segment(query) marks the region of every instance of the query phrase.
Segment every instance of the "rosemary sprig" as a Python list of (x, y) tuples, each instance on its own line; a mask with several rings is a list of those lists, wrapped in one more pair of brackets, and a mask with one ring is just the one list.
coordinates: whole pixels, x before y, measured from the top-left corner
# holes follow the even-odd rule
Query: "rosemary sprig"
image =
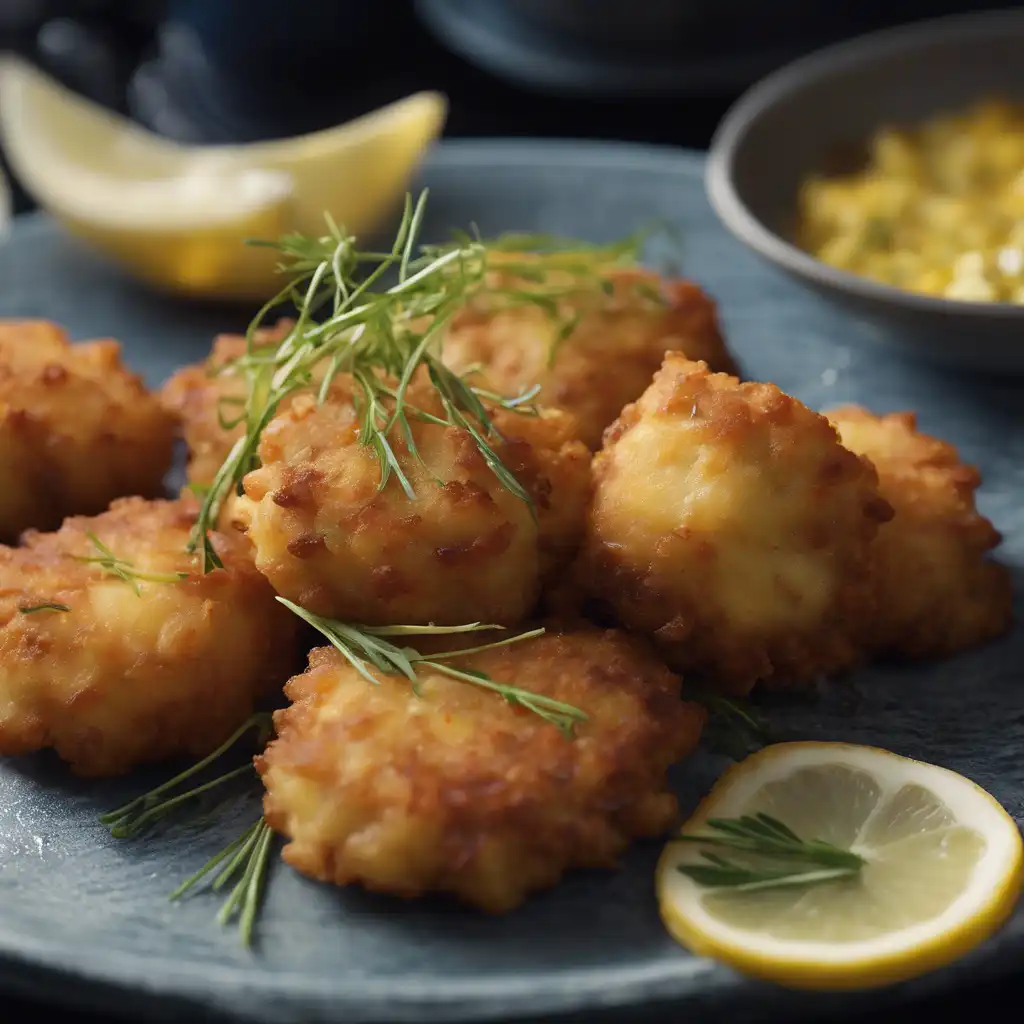
[[(188, 549), (201, 552), (202, 572), (221, 564), (208, 539), (225, 499), (258, 462), (257, 449), (262, 432), (283, 401), (299, 389), (316, 389), (318, 400), (325, 401), (335, 377), (343, 372), (354, 381), (360, 443), (372, 448), (380, 464), (379, 488), (395, 480), (411, 500), (416, 497), (391, 444), (395, 436), (403, 438), (413, 458), (418, 458), (409, 422), (417, 416), (466, 429), (500, 484), (528, 503), (529, 495), (499, 458), (494, 443), (500, 439), (479, 392), (443, 363), (439, 352), (443, 328), (455, 311), (484, 291), (510, 304), (533, 303), (556, 314), (559, 296), (603, 280), (601, 269), (636, 259), (636, 244), (601, 247), (572, 243), (572, 251), (545, 250), (539, 259), (514, 258), (511, 243), (487, 242), (464, 234), (447, 246), (419, 246), (418, 241), (428, 194), (425, 190), (414, 204), (410, 196), (390, 252), (362, 251), (354, 238), (326, 217), (328, 232), (317, 239), (293, 234), (272, 245), (282, 253), (280, 269), (290, 277), (289, 283), (257, 313), (250, 326), (246, 354), (224, 366), (222, 371), (243, 376), (247, 395), (233, 422), (246, 426), (207, 491)], [(273, 310), (286, 302), (294, 305), (298, 315), (289, 331), (276, 346), (258, 342), (257, 332)], [(419, 369), (424, 368), (442, 407), (442, 416), (428, 416), (407, 403), (408, 390)], [(496, 254), (500, 254), (500, 268), (523, 282), (514, 288), (492, 288), (487, 281)], [(508, 400), (486, 395), (489, 402), (523, 412), (522, 397)], [(569, 281), (555, 285), (547, 280), (552, 268), (569, 275)], [(385, 286), (384, 277), (394, 273), (398, 282)]]
[(188, 578), (189, 574), (185, 572), (162, 573), (139, 570), (128, 561), (117, 556), (92, 532), (87, 532), (86, 536), (97, 552), (95, 556), (76, 556), (76, 560), (96, 565), (105, 573), (119, 578), (132, 586), (136, 594), (142, 596), (138, 581), (145, 581), (161, 583), (176, 583)]
[(438, 635), (500, 629), (504, 627), (477, 623), (455, 626), (398, 626), (374, 627), (345, 623), (315, 615), (279, 595), (276, 599), (321, 633), (368, 682), (378, 684), (374, 670), (387, 674), (405, 676), (416, 692), (419, 681), (417, 670), (419, 666), (497, 693), (508, 703), (529, 710), (572, 738), (576, 724), (587, 720), (587, 715), (576, 707), (535, 692), (495, 681), (480, 671), (459, 669), (447, 664), (449, 660), (533, 638), (544, 633), (543, 627), (484, 644), (445, 652), (434, 656), (421, 654), (413, 648), (392, 643), (386, 638), (413, 635)]
[(61, 612), (71, 612), (70, 606), (54, 602), (46, 602), (28, 606), (19, 606), (18, 611), (22, 614), (33, 614), (46, 611)]
[[(250, 716), (221, 746), (181, 773), (121, 807), (100, 817), (100, 822), (107, 827), (115, 838), (134, 838), (149, 830), (159, 821), (230, 781), (247, 775), (256, 778), (252, 760), (213, 779), (179, 792), (175, 792), (222, 756), (247, 733), (255, 730), (258, 747), (263, 748), (272, 733), (272, 716), (263, 712)], [(210, 888), (219, 893), (230, 881), (234, 884), (218, 915), (219, 923), (226, 924), (237, 916), (242, 943), (250, 946), (254, 926), (269, 867), (273, 833), (261, 816), (256, 822), (174, 890), (168, 898), (176, 900), (187, 894), (224, 861), (229, 861), (212, 880)], [(223, 801), (216, 810), (220, 812), (235, 801)], [(205, 815), (194, 823), (205, 824), (212, 815)]]
[(704, 847), (733, 850), (744, 855), (739, 862), (705, 850), (700, 851), (704, 862), (678, 866), (679, 871), (702, 886), (748, 892), (774, 888), (814, 884), (857, 876), (867, 862), (862, 856), (820, 840), (803, 840), (779, 820), (762, 813), (727, 819), (709, 819), (705, 830), (677, 835), (671, 841), (697, 844)]

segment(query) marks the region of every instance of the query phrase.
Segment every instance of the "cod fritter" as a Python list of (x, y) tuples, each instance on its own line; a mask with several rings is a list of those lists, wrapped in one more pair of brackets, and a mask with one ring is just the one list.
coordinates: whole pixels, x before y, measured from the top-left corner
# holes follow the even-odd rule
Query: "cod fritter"
[[(69, 518), (56, 533), (26, 532), (21, 548), (0, 548), (0, 755), (16, 755), (51, 747), (82, 776), (109, 776), (124, 773), (136, 765), (178, 754), (202, 756), (218, 745), (251, 713), (256, 698), (280, 686), (295, 666), (294, 617), (274, 600), (272, 590), (255, 568), (244, 536), (215, 534), (214, 545), (226, 567), (200, 576), (185, 549), (196, 510), (195, 502), (125, 498), (99, 516)], [(86, 560), (101, 555), (90, 535), (140, 573), (170, 574), (169, 581), (125, 580)]]
[[(236, 440), (245, 434), (245, 426), (239, 419), (247, 393), (247, 385), (243, 375), (224, 369), (247, 352), (247, 341), (243, 335), (222, 334), (215, 339), (210, 355), (203, 363), (181, 367), (164, 385), (160, 397), (164, 408), (177, 420), (188, 451), (187, 477), (190, 484), (210, 485)], [(293, 322), (281, 319), (275, 327), (257, 331), (255, 338), (256, 345), (275, 346), (285, 337)]]
[(594, 464), (595, 493), (580, 570), (584, 588), (610, 607), (626, 626), (654, 637), (672, 666), (703, 675), (722, 689), (743, 693), (761, 679), (776, 685), (799, 683), (852, 664), (860, 648), (860, 636), (873, 612), (868, 574), (870, 544), (892, 511), (878, 493), (876, 475), (869, 463), (843, 448), (829, 422), (771, 384), (743, 383), (671, 353), (649, 389), (611, 427)]
[(283, 859), (304, 874), (339, 885), (352, 884), (405, 897), (443, 891), (490, 912), (508, 912), (535, 890), (554, 885), (569, 868), (611, 868), (632, 838), (660, 835), (674, 823), (678, 806), (666, 783), (666, 768), (696, 747), (704, 720), (703, 709), (680, 699), (680, 682), (641, 641), (620, 632), (589, 629), (540, 637), (459, 659), (452, 664), (571, 704), (588, 714), (572, 740), (541, 718), (471, 684), (422, 668), (419, 697), (405, 678), (382, 676), (378, 687), (367, 682), (331, 647), (312, 651), (309, 669), (285, 686), (293, 706), (274, 714), (278, 737), (256, 763), (266, 787), (265, 812), (270, 825), (289, 839)]
[[(349, 380), (338, 377), (329, 400), (319, 405), (313, 396), (298, 396), (264, 430), (258, 452), (262, 466), (244, 477), (244, 496), (230, 510), (235, 523), (246, 530), (256, 549), (256, 563), (279, 593), (318, 615), (376, 625), (485, 622), (508, 626), (523, 620), (535, 606), (543, 579), (570, 562), (581, 540), (590, 484), (590, 452), (575, 438), (572, 418), (555, 410), (531, 416), (496, 409), (492, 417), (502, 439), (492, 439), (497, 455), (533, 500), (533, 508), (495, 477), (468, 430), (409, 417), (418, 459), (412, 455), (401, 429), (393, 428), (388, 440), (416, 497), (408, 497), (394, 472), (381, 490), (381, 463), (373, 449), (358, 440), (359, 425)], [(434, 388), (415, 381), (408, 396), (411, 406), (434, 415), (443, 414)]]
[(173, 452), (173, 422), (139, 379), (122, 364), (119, 345), (110, 339), (71, 344), (64, 330), (46, 321), (0, 321), (0, 541), (13, 542), (24, 528), (55, 529), (67, 514), (98, 514), (116, 497), (134, 494), (158, 496)]
[(982, 481), (977, 469), (962, 462), (955, 447), (916, 430), (916, 418), (911, 412), (877, 416), (860, 407), (848, 406), (827, 412), (847, 448), (870, 459), (877, 469), (882, 493), (896, 511), (893, 520), (881, 529), (873, 546), (873, 572), (878, 604), (867, 643), (876, 652), (912, 657), (942, 656), (987, 640), (1005, 631), (1010, 626), (1012, 597), (1009, 571), (986, 557), (1001, 541), (1000, 533), (975, 508), (975, 492)]
[[(558, 317), (535, 303), (496, 308), (486, 295), (455, 314), (444, 340), (443, 359), (460, 373), (479, 369), (479, 378), (500, 394), (513, 397), (539, 385), (539, 403), (569, 411), (577, 418), (581, 438), (593, 451), (600, 447), (602, 434), (627, 403), (634, 400), (644, 391), (668, 351), (683, 351), (689, 358), (703, 360), (716, 370), (733, 372), (734, 366), (719, 330), (714, 302), (696, 285), (689, 281), (664, 279), (649, 271), (622, 268), (605, 274), (609, 293), (594, 285), (564, 297)], [(500, 274), (492, 283), (496, 288), (513, 287), (516, 281)], [(557, 341), (561, 324), (575, 323), (570, 335)]]

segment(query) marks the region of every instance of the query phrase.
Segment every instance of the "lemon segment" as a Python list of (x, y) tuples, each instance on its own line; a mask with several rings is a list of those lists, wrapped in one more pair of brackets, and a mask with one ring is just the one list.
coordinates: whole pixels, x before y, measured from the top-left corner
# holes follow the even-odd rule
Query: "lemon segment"
[(425, 149), (442, 131), (448, 106), (443, 95), (421, 92), (337, 127), (295, 138), (235, 146), (183, 146), (160, 137), (70, 91), (24, 61), (11, 57), (0, 60), (0, 136), (14, 170), (31, 196), (70, 231), (114, 260), (130, 273), (165, 291), (201, 297), (259, 300), (274, 294), (281, 285), (275, 271), (277, 256), (270, 250), (244, 246), (248, 238), (274, 239), (293, 230), (317, 236), (325, 231), (324, 212), (357, 236), (374, 231), (399, 202)]
[(947, 964), (992, 934), (1013, 911), (1021, 890), (1024, 847), (1017, 824), (990, 795), (957, 773), (874, 748), (835, 743), (787, 743), (770, 746), (728, 770), (683, 828), (684, 833), (705, 829), (708, 820), (763, 813), (786, 825), (804, 840), (818, 839), (860, 855), (866, 862), (857, 875), (814, 884), (754, 889), (702, 886), (678, 869), (702, 861), (698, 844), (669, 843), (660, 860), (656, 882), (661, 915), (672, 936), (697, 954), (714, 957), (750, 975), (792, 987), (829, 989), (864, 988), (903, 980)]
[(13, 204), (10, 189), (4, 173), (0, 168), (0, 239), (8, 232)]

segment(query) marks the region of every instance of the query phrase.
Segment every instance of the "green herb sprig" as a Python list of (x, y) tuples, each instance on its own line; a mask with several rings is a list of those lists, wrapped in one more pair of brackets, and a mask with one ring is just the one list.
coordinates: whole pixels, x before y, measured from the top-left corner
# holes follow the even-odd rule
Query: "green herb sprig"
[(93, 532), (87, 532), (86, 536), (98, 554), (91, 556), (76, 556), (76, 560), (85, 563), (97, 565), (104, 573), (118, 578), (128, 583), (134, 590), (136, 594), (142, 596), (138, 581), (145, 581), (161, 583), (173, 583), (188, 579), (189, 572), (174, 572), (166, 573), (150, 572), (137, 569), (128, 561), (116, 555)]
[(39, 613), (48, 611), (57, 612), (71, 612), (70, 606), (54, 602), (45, 602), (38, 604), (18, 607), (19, 612), (26, 615)]
[(411, 647), (399, 646), (386, 638), (414, 635), (441, 635), (500, 629), (504, 627), (477, 623), (455, 626), (405, 626), (373, 627), (345, 623), (315, 615), (279, 595), (276, 599), (321, 633), (369, 683), (379, 683), (374, 671), (406, 677), (416, 692), (419, 683), (418, 668), (422, 667), (494, 692), (510, 704), (533, 712), (569, 737), (573, 736), (576, 725), (587, 720), (587, 714), (571, 705), (532, 691), (497, 682), (482, 672), (457, 668), (447, 664), (449, 660), (527, 640), (544, 634), (542, 627), (487, 643), (433, 655), (423, 655)]
[(742, 860), (729, 859), (706, 849), (700, 852), (704, 862), (678, 866), (679, 871), (700, 885), (748, 892), (781, 887), (801, 886), (856, 877), (867, 862), (862, 856), (820, 840), (804, 840), (778, 820), (762, 813), (726, 819), (709, 819), (705, 829), (675, 836), (671, 841), (696, 844), (714, 849), (727, 849), (743, 854)]
[(172, 901), (180, 899), (196, 887), (227, 860), (226, 864), (210, 881), (209, 888), (214, 892), (220, 892), (233, 881), (234, 883), (217, 916), (218, 923), (224, 926), (237, 916), (239, 920), (239, 934), (243, 945), (250, 946), (269, 870), (274, 833), (262, 816), (237, 838), (212, 857), (202, 868), (176, 888), (169, 897)]
[(708, 713), (708, 719), (703, 738), (709, 749), (737, 761), (778, 740), (773, 727), (749, 701), (725, 697), (710, 691), (691, 686), (687, 691), (687, 695), (705, 707)]
[(248, 718), (215, 750), (177, 775), (119, 808), (100, 816), (100, 823), (107, 827), (114, 838), (133, 838), (145, 832), (163, 818), (196, 798), (253, 769), (250, 763), (204, 783), (182, 790), (182, 785), (192, 780), (226, 753), (248, 733), (255, 732), (258, 747), (262, 748), (273, 733), (272, 715), (265, 713), (256, 713)]
[[(259, 713), (250, 717), (218, 748), (179, 774), (121, 807), (101, 816), (99, 820), (118, 839), (135, 838), (145, 833), (172, 814), (196, 807), (199, 799), (232, 781), (248, 775), (255, 781), (255, 771), (251, 760), (211, 780), (183, 788), (233, 747), (248, 733), (255, 732), (256, 743), (261, 750), (273, 733), (272, 715)], [(254, 926), (269, 869), (273, 832), (261, 817), (241, 835), (216, 854), (198, 871), (174, 890), (169, 898), (175, 901), (185, 895), (217, 868), (222, 868), (211, 881), (211, 889), (217, 893), (230, 883), (234, 883), (218, 915), (218, 921), (223, 925), (238, 916), (241, 941), (247, 946), (251, 944)], [(201, 824), (236, 800), (229, 799), (194, 823)]]
[[(636, 242), (604, 247), (574, 243), (572, 252), (544, 251), (541, 261), (509, 256), (513, 246), (463, 235), (447, 246), (419, 246), (418, 239), (429, 195), (425, 190), (414, 204), (410, 196), (390, 252), (361, 251), (355, 238), (326, 217), (328, 233), (316, 239), (294, 234), (270, 245), (282, 253), (280, 268), (291, 281), (255, 315), (247, 333), (247, 352), (221, 369), (244, 377), (247, 397), (231, 423), (245, 427), (209, 486), (189, 543), (189, 551), (200, 551), (202, 572), (221, 565), (208, 537), (225, 499), (258, 462), (257, 451), (261, 434), (284, 400), (300, 389), (313, 389), (318, 374), (317, 400), (325, 401), (338, 374), (347, 374), (354, 383), (360, 442), (373, 450), (380, 464), (379, 488), (383, 489), (394, 478), (410, 500), (417, 497), (392, 446), (393, 437), (402, 437), (412, 458), (418, 457), (409, 420), (418, 418), (466, 429), (500, 484), (528, 504), (530, 496), (499, 458), (494, 444), (500, 439), (479, 391), (443, 363), (440, 352), (441, 334), (453, 314), (480, 293), (500, 296), (507, 304), (532, 303), (556, 314), (559, 296), (603, 280), (601, 273), (606, 267), (636, 260)], [(286, 336), (276, 345), (258, 344), (257, 332), (274, 309), (286, 303), (294, 304), (298, 316)], [(439, 417), (413, 408), (407, 400), (410, 384), (423, 367), (443, 410)], [(487, 278), (497, 252), (502, 254), (500, 268), (524, 282), (513, 289), (489, 288)], [(487, 393), (488, 402), (516, 411), (525, 411), (523, 397), (503, 398)], [(546, 278), (552, 269), (570, 273), (572, 283), (552, 287)], [(393, 271), (398, 282), (385, 287), (383, 277)]]

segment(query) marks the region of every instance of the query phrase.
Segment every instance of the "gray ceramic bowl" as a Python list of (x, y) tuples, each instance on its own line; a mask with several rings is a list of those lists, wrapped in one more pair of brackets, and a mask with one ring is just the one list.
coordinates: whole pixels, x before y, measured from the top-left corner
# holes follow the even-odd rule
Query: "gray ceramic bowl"
[(807, 254), (790, 241), (799, 183), (809, 171), (822, 168), (835, 150), (861, 143), (883, 124), (912, 123), (990, 95), (1024, 100), (1024, 11), (1016, 10), (943, 18), (876, 33), (820, 51), (780, 69), (747, 92), (726, 115), (713, 140), (707, 166), (707, 189), (713, 207), (731, 232), (767, 260), (864, 321), (868, 331), (905, 352), (962, 368), (1024, 375), (1024, 307), (1006, 304), (955, 301), (918, 295), (876, 283), (832, 267)]

